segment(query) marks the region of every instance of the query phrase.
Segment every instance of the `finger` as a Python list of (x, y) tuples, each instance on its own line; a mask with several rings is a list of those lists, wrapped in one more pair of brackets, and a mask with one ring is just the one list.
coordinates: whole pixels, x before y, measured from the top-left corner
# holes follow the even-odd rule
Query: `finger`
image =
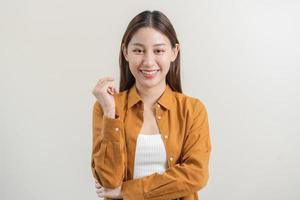
[[(97, 94), (102, 91), (103, 91), (110, 93), (111, 93), (111, 90), (109, 89), (108, 88), (105, 84), (104, 86), (104, 82), (102, 85), (96, 85), (93, 90), (93, 92), (92, 90), (93, 95)], [(106, 88), (106, 91), (105, 90)]]
[(119, 93), (117, 89), (114, 88), (114, 92), (116, 93)]
[(117, 89), (116, 88), (114, 85), (109, 85), (107, 90), (111, 95), (112, 93), (112, 95), (117, 93)]
[(98, 189), (97, 188), (96, 193), (99, 194), (104, 192), (103, 188), (102, 189)]
[(95, 187), (98, 188), (102, 188), (102, 185), (97, 181), (99, 180), (95, 179)]
[(106, 89), (110, 88), (114, 88), (114, 83), (110, 81), (105, 81), (107, 82), (103, 82), (101, 83), (96, 86), (98, 88)]
[(115, 79), (112, 77), (105, 77), (101, 79), (97, 82), (99, 83), (97, 84), (102, 83), (109, 81), (113, 81)]
[(98, 189), (103, 188), (101, 185), (97, 184), (95, 184), (95, 187)]
[(114, 80), (114, 78), (112, 77), (106, 76), (108, 77), (104, 77), (101, 79), (99, 79), (105, 81), (108, 80)]
[(96, 194), (99, 196), (97, 197), (104, 198), (104, 194), (102, 192), (101, 194)]
[(117, 93), (117, 90), (115, 86), (113, 85), (111, 88), (113, 93)]
[(106, 81), (98, 83), (97, 83), (95, 87), (107, 87), (107, 85), (109, 85), (113, 84), (113, 81)]
[(97, 179), (93, 179), (95, 180), (95, 184), (97, 184), (101, 186)]
[(102, 187), (102, 186), (99, 182), (95, 182), (95, 185), (98, 186)]

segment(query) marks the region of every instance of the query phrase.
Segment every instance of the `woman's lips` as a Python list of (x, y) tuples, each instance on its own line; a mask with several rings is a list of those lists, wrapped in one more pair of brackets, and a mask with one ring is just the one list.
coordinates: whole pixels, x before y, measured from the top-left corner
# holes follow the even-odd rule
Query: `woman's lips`
[(140, 71), (147, 71), (148, 72), (160, 70), (158, 69), (140, 69)]
[(145, 78), (152, 78), (154, 77), (159, 73), (157, 72), (161, 70), (139, 70)]

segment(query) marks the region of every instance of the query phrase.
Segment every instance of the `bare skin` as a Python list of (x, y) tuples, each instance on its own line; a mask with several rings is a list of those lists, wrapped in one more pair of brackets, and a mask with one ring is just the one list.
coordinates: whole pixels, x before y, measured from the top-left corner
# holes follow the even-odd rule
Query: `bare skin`
[(159, 130), (156, 119), (155, 118), (155, 108), (151, 108), (150, 106), (145, 106), (144, 109), (143, 117), (144, 117), (143, 123), (142, 127), (140, 131), (141, 133), (146, 135), (159, 134)]
[[(142, 127), (140, 131), (141, 133), (146, 135), (159, 134), (160, 131), (158, 126), (156, 117), (155, 112), (155, 106), (157, 105), (156, 103), (159, 98), (165, 89), (166, 88), (166, 84), (165, 83), (161, 89), (150, 88), (146, 89), (142, 90), (139, 90), (138, 88), (139, 94), (143, 100), (144, 104), (144, 109), (143, 118), (144, 118)], [(144, 92), (140, 92), (140, 91), (144, 91)], [(145, 92), (144, 90), (145, 90), (147, 91)]]

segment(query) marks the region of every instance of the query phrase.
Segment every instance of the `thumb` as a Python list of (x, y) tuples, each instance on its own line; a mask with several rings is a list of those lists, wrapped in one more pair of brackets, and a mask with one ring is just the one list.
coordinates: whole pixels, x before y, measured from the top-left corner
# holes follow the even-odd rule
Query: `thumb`
[(114, 89), (114, 93), (119, 93), (119, 92), (115, 87)]

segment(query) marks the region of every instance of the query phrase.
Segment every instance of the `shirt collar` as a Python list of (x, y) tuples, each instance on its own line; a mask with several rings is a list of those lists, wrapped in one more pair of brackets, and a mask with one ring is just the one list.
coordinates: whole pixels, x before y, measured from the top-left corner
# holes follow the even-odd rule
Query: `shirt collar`
[[(173, 91), (167, 83), (166, 88), (160, 97), (159, 96), (158, 102), (159, 104), (169, 110), (171, 109), (174, 104)], [(130, 108), (139, 102), (143, 100), (142, 99), (138, 93), (134, 83), (134, 85), (129, 89), (128, 100), (128, 108)]]

